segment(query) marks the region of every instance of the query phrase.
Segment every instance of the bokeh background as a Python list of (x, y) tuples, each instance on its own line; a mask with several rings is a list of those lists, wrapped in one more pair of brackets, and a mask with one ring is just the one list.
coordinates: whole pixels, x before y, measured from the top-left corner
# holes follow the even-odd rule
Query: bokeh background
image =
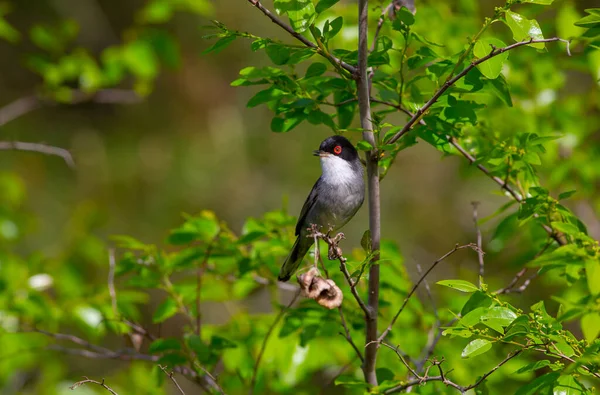
[[(179, 46), (179, 55), (161, 71), (148, 95), (135, 103), (119, 104), (92, 103), (46, 105), (0, 127), (0, 140), (41, 142), (69, 149), (77, 165), (72, 170), (58, 157), (15, 151), (0, 151), (0, 171), (18, 174), (27, 189), (26, 210), (34, 214), (25, 226), (27, 237), (20, 239), (17, 249), (25, 255), (35, 252), (51, 259), (72, 246), (85, 232), (108, 242), (113, 234), (128, 234), (149, 243), (162, 243), (170, 230), (181, 222), (182, 214), (211, 209), (237, 233), (246, 219), (283, 207), (296, 216), (320, 171), (318, 160), (310, 154), (331, 132), (327, 126), (304, 123), (289, 133), (281, 134), (270, 132), (271, 111), (265, 107), (247, 108), (246, 103), (259, 88), (229, 86), (244, 66), (270, 64), (265, 53), (251, 51), (249, 42), (240, 38), (219, 54), (202, 54), (214, 41), (203, 39), (212, 17), (237, 30), (288, 40), (283, 32), (243, 0), (214, 0), (214, 17), (179, 12), (164, 27)], [(480, 201), (479, 216), (485, 218), (509, 200), (498, 190), (498, 186), (459, 156), (444, 156), (433, 147), (423, 142), (401, 153), (382, 184), (382, 236), (398, 243), (405, 260), (408, 273), (416, 277), (416, 263), (427, 264), (456, 244), (475, 241), (471, 202)], [(122, 41), (145, 2), (132, 0), (37, 0), (12, 2), (10, 21), (21, 32), (27, 32), (34, 24), (73, 19), (81, 28), (74, 44), (88, 48), (95, 54)], [(25, 38), (15, 45), (0, 40), (0, 107), (40, 92), (42, 79), (28, 67), (29, 54), (40, 51)], [(435, 17), (448, 23), (427, 31), (429, 40), (440, 42), (459, 27), (476, 33), (485, 15), (490, 15), (499, 1), (454, 0), (436, 5)], [(600, 237), (598, 180), (593, 173), (590, 180), (569, 180), (585, 189), (566, 205), (584, 220), (593, 238)], [(586, 72), (572, 69), (561, 74), (565, 81), (553, 92), (556, 102), (573, 95), (598, 97), (598, 83)], [(464, 254), (434, 273), (432, 279), (458, 277), (476, 280), (476, 256)], [(486, 264), (489, 275), (498, 275), (498, 281), (514, 276), (520, 257), (513, 264), (510, 251), (492, 251)], [(557, 9), (567, 8), (580, 15), (596, 1), (555, 1), (563, 4), (537, 15), (546, 32), (558, 31)], [(347, 248), (357, 248), (368, 222), (366, 205), (345, 229)], [(592, 105), (585, 120), (577, 120), (591, 131), (585, 136), (590, 146), (598, 146), (599, 107)], [(553, 177), (553, 168), (542, 168), (541, 176), (553, 195), (572, 189), (565, 177)], [(103, 283), (106, 266), (89, 264), (82, 259), (82, 271), (90, 270), (90, 282)], [(533, 285), (523, 304), (547, 291), (543, 280)], [(495, 220), (483, 225), (485, 243), (491, 239)], [(533, 100), (540, 117), (554, 105)], [(256, 298), (255, 310), (269, 309), (267, 300)], [(556, 150), (568, 150), (569, 142), (559, 141)], [(402, 123), (404, 115), (392, 116), (388, 122)], [(558, 57), (565, 57), (563, 47), (551, 51)], [(494, 26), (492, 30), (506, 35), (506, 27)], [(463, 44), (458, 40), (448, 51), (459, 50)], [(347, 134), (355, 142), (361, 139), (358, 132)], [(589, 153), (590, 167), (596, 158)], [(557, 132), (569, 135), (557, 125)], [(354, 2), (341, 2), (350, 8)]]

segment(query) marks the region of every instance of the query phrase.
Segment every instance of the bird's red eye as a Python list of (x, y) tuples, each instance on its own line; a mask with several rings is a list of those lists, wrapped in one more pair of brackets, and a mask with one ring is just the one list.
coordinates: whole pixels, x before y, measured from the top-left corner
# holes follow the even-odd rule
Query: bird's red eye
[(334, 147), (334, 153), (337, 155), (341, 154), (342, 150), (342, 147), (339, 145), (338, 145)]

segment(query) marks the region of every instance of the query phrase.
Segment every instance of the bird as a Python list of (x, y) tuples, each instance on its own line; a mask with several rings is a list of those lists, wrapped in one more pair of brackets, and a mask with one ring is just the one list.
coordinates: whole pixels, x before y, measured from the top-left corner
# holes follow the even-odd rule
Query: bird
[(337, 231), (352, 219), (363, 203), (365, 195), (365, 188), (363, 172), (363, 166), (356, 149), (348, 139), (340, 135), (334, 135), (324, 140), (313, 154), (319, 157), (322, 173), (320, 177), (315, 183), (302, 208), (295, 229), (296, 239), (291, 251), (282, 265), (277, 279), (283, 282), (288, 281), (300, 265), (304, 257), (315, 241), (312, 237), (306, 237), (309, 233), (308, 228), (313, 224), (331, 231)]

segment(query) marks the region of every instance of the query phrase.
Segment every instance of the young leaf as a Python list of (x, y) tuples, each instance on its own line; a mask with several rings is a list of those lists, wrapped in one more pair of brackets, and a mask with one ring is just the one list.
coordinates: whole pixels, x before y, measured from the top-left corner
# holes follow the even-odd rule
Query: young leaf
[[(506, 17), (505, 19), (506, 23), (513, 33), (513, 37), (517, 42), (533, 39), (544, 39), (543, 34), (537, 21), (528, 19), (519, 14), (510, 11), (506, 11)], [(528, 45), (538, 49), (543, 49), (546, 45), (543, 43), (533, 43)]]
[(301, 33), (307, 30), (309, 26), (313, 23), (316, 17), (316, 12), (312, 0), (275, 0), (274, 5), (278, 14), (287, 14), (289, 18), (291, 26), (296, 32)]
[(173, 316), (178, 312), (178, 307), (174, 299), (168, 297), (164, 302), (159, 305), (153, 315), (153, 323), (160, 323)]
[(338, 0), (322, 0), (318, 2), (316, 6), (316, 12), (320, 14), (321, 13), (334, 5), (338, 2), (340, 1)]
[(585, 315), (581, 318), (581, 325), (582, 331), (587, 342), (591, 343), (597, 338), (600, 333), (600, 315), (596, 312), (592, 312), (594, 313), (589, 313)]
[[(478, 65), (477, 67), (486, 78), (491, 79), (497, 78), (500, 74), (504, 63), (507, 59), (509, 54), (508, 52), (504, 52)], [(476, 42), (473, 49), (473, 54), (478, 58), (482, 58), (490, 54), (493, 48), (500, 48), (506, 46), (506, 44), (500, 40), (493, 38), (485, 38)]]
[(323, 63), (320, 62), (316, 62), (311, 64), (308, 68), (306, 72), (305, 78), (307, 78), (316, 77), (321, 75), (326, 72), (327, 68), (327, 66)]
[(560, 372), (552, 372), (541, 376), (537, 378), (518, 389), (515, 395), (531, 395), (543, 393), (541, 390), (552, 387), (560, 375)]
[(177, 339), (173, 338), (164, 338), (162, 339), (158, 339), (153, 342), (149, 347), (148, 351), (152, 354), (166, 351), (181, 350), (181, 344)]
[(202, 52), (203, 54), (207, 54), (212, 52), (216, 54), (220, 52), (229, 46), (236, 38), (236, 36), (231, 35), (233, 36), (228, 36), (220, 38), (220, 39), (211, 46)]
[(470, 293), (478, 290), (480, 289), (471, 283), (465, 280), (441, 280), (443, 281), (438, 281), (437, 284), (452, 288), (458, 290), (462, 292)]
[(538, 370), (547, 366), (551, 364), (552, 363), (548, 360), (539, 360), (541, 361), (536, 361), (528, 364), (518, 369), (518, 370), (514, 372), (518, 374), (520, 373), (524, 373)]
[(592, 295), (596, 295), (600, 294), (600, 264), (597, 260), (591, 259), (587, 259), (585, 264), (587, 281), (589, 291)]
[(461, 354), (461, 358), (468, 358), (483, 354), (488, 351), (492, 348), (492, 344), (489, 340), (483, 339), (475, 339), (468, 344), (463, 350)]

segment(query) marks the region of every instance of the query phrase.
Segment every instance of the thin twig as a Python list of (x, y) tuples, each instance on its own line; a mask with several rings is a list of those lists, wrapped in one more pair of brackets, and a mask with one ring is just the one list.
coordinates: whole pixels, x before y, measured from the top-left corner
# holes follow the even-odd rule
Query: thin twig
[(473, 210), (473, 219), (476, 232), (477, 245), (478, 249), (479, 273), (479, 286), (481, 287), (483, 279), (484, 273), (484, 254), (482, 248), (482, 234), (478, 222), (478, 213), (477, 209), (480, 202), (472, 202)]
[[(537, 273), (532, 276), (525, 281), (523, 285), (515, 289), (515, 286), (518, 282), (529, 269), (525, 267), (516, 274), (506, 287), (500, 289), (494, 292), (496, 294), (521, 293), (528, 287), (531, 282), (537, 275)], [(554, 239), (550, 238), (541, 250), (536, 253), (532, 260), (534, 260), (545, 252), (553, 243)]]
[(162, 365), (158, 365), (159, 367), (170, 379), (182, 395), (186, 395), (185, 393), (179, 384), (176, 380), (174, 376), (174, 371), (168, 372), (166, 367)]
[(249, 394), (253, 395), (256, 383), (259, 366), (267, 345), (269, 339), (276, 326), (286, 313), (296, 301), (300, 294), (300, 289), (295, 294), (291, 301), (283, 308), (282, 308), (269, 328), (263, 340), (259, 353), (255, 362), (251, 381), (249, 389)]
[(11, 150), (20, 151), (35, 152), (52, 156), (57, 156), (63, 159), (66, 164), (71, 168), (75, 168), (75, 163), (71, 154), (67, 149), (62, 148), (40, 143), (36, 143), (16, 141), (0, 141), (0, 150)]
[(118, 395), (114, 390), (107, 385), (106, 386), (105, 381), (103, 378), (101, 382), (94, 380), (87, 378), (89, 377), (83, 376), (84, 380), (74, 383), (72, 386), (68, 387), (72, 390), (74, 390), (83, 385), (90, 383), (98, 385), (104, 388), (109, 392), (114, 395)]
[(472, 243), (464, 245), (457, 245), (451, 250), (435, 261), (430, 267), (418, 280), (409, 292), (397, 313), (393, 318), (388, 326), (379, 337), (372, 343), (381, 343), (386, 337), (391, 330), (396, 321), (406, 306), (408, 302), (418, 287), (424, 280), (429, 273), (440, 263), (453, 254), (459, 250), (467, 248), (470, 248), (478, 252), (478, 248), (475, 244)]
[(352, 338), (348, 327), (343, 313), (342, 306), (339, 306), (338, 308), (340, 316), (342, 326), (344, 329), (344, 333), (340, 333), (348, 342), (354, 350), (356, 352), (357, 356), (361, 361), (361, 363), (364, 363), (364, 358), (358, 347), (357, 347)]
[(419, 375), (410, 365), (405, 359), (406, 355), (401, 352), (399, 348), (399, 345), (395, 347), (387, 343), (383, 342), (380, 344), (382, 345), (393, 350), (397, 355), (402, 362), (407, 368), (412, 375), (417, 378), (420, 377)]
[(493, 373), (510, 360), (514, 358), (525, 350), (521, 349), (508, 354), (506, 358), (500, 362), (493, 368), (482, 376), (472, 384), (467, 386), (462, 386), (449, 380), (446, 376), (441, 366), (443, 361), (432, 361), (433, 366), (437, 366), (440, 373), (440, 376), (428, 376), (428, 370), (424, 376), (418, 376), (414, 379), (395, 387), (389, 389), (384, 392), (386, 394), (390, 394), (400, 392), (410, 387), (432, 381), (441, 381), (444, 385), (452, 387), (463, 393), (464, 393), (478, 386)]
[(376, 29), (374, 34), (372, 43), (369, 52), (373, 52), (375, 49), (377, 39), (386, 17), (391, 8), (395, 5), (393, 1), (385, 7), (380, 15)]
[(325, 52), (314, 43), (296, 31), (289, 25), (284, 22), (275, 15), (269, 10), (263, 6), (260, 0), (248, 0), (249, 3), (258, 9), (274, 23), (282, 28), (306, 46), (313, 49), (322, 56), (331, 61), (334, 65), (338, 65), (349, 72), (354, 75), (357, 71), (356, 67), (353, 66), (330, 54)]
[[(92, 102), (102, 104), (131, 104), (138, 103), (142, 100), (134, 91), (123, 89), (104, 89), (90, 94), (77, 90), (73, 91), (71, 100), (68, 104), (78, 104), (86, 102)], [(0, 108), (0, 126), (3, 126), (12, 121), (20, 117), (43, 107), (58, 105), (58, 103), (52, 100), (35, 95), (20, 98)]]

